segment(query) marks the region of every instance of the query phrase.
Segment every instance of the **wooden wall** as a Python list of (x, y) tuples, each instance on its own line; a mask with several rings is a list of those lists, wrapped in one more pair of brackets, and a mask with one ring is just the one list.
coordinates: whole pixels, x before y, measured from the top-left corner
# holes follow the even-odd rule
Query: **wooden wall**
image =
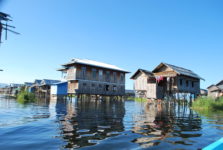
[[(177, 82), (177, 87), (178, 91), (183, 92), (196, 94), (200, 94), (200, 81), (199, 79), (183, 76), (178, 76), (177, 79), (178, 79)], [(180, 83), (181, 81), (179, 80), (182, 80), (182, 86)], [(187, 83), (188, 81), (188, 85)], [(192, 85), (193, 83), (193, 87)]]
[(218, 89), (216, 86), (213, 86), (209, 88), (208, 91), (208, 96), (214, 98), (220, 97), (218, 96), (220, 95), (219, 91), (214, 91)]
[[(69, 69), (67, 72), (67, 79), (71, 81), (68, 82), (68, 93), (84, 94), (109, 95), (124, 95), (125, 93), (125, 73), (118, 71), (117, 71), (95, 67), (82, 65), (75, 65), (75, 68)], [(102, 71), (103, 73), (100, 77), (99, 72)], [(86, 71), (82, 71), (84, 66)]]

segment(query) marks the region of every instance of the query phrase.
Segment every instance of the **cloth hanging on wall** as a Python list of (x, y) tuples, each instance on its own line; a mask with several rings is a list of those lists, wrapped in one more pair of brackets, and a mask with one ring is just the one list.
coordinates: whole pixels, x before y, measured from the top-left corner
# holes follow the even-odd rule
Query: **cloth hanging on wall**
[(162, 76), (156, 76), (156, 82), (158, 83), (163, 80), (164, 80), (164, 77)]

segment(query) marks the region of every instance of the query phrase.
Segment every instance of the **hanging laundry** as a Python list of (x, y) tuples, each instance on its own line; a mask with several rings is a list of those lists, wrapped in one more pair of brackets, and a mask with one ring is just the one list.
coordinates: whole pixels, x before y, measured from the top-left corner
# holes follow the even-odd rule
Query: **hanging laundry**
[(164, 77), (162, 76), (156, 76), (156, 82), (158, 83), (163, 80), (164, 80)]
[(167, 82), (170, 82), (170, 77), (167, 77)]

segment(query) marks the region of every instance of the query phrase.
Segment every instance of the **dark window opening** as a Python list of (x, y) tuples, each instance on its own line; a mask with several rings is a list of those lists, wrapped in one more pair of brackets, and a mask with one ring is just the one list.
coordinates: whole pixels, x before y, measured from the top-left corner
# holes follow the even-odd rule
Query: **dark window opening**
[(186, 83), (186, 87), (190, 86), (189, 85), (189, 81), (187, 79)]
[(180, 84), (182, 87), (183, 83), (183, 79), (180, 79)]
[(115, 72), (113, 72), (114, 82), (117, 82), (117, 73)]
[(106, 71), (106, 81), (109, 82), (110, 82), (110, 71)]
[(85, 78), (86, 76), (86, 67), (82, 67), (81, 69), (82, 73), (82, 77)]
[(192, 82), (192, 87), (194, 87), (194, 82)]
[(95, 79), (97, 78), (97, 70), (93, 68), (92, 71), (92, 78)]
[(109, 91), (109, 85), (106, 85), (105, 90), (108, 91)]
[(117, 86), (113, 86), (113, 91), (117, 91)]
[(124, 82), (125, 78), (124, 79), (124, 74), (122, 73), (121, 72), (120, 77), (121, 82)]

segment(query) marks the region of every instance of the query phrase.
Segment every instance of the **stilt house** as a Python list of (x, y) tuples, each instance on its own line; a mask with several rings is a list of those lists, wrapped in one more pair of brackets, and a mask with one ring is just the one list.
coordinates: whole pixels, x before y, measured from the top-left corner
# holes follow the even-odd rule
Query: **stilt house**
[(68, 94), (77, 94), (75, 95), (83, 94), (96, 95), (113, 96), (124, 96), (125, 92), (125, 74), (129, 72), (127, 71), (126, 71), (116, 66), (104, 63), (91, 60), (83, 59), (72, 59), (71, 61), (61, 66), (64, 68), (57, 70), (62, 72), (62, 76), (63, 80), (67, 80), (68, 82)]
[(221, 81), (215, 85), (212, 85), (207, 88), (208, 90), (208, 96), (213, 98), (217, 98), (223, 96), (223, 80)]
[(130, 78), (134, 80), (135, 80), (134, 87), (135, 92), (136, 90), (136, 95), (138, 95), (138, 97), (143, 97), (157, 99), (170, 98), (174, 98), (178, 99), (182, 94), (189, 94), (194, 97), (195, 97), (200, 94), (200, 79), (204, 80), (198, 75), (192, 71), (184, 68), (172, 65), (166, 63), (162, 63), (156, 67), (152, 72), (141, 69), (137, 70), (135, 74)]
[(60, 80), (53, 80), (47, 79), (43, 79), (41, 82), (39, 88), (40, 86), (40, 91), (41, 93), (45, 93), (46, 95), (50, 95), (51, 86), (55, 84), (60, 82)]

